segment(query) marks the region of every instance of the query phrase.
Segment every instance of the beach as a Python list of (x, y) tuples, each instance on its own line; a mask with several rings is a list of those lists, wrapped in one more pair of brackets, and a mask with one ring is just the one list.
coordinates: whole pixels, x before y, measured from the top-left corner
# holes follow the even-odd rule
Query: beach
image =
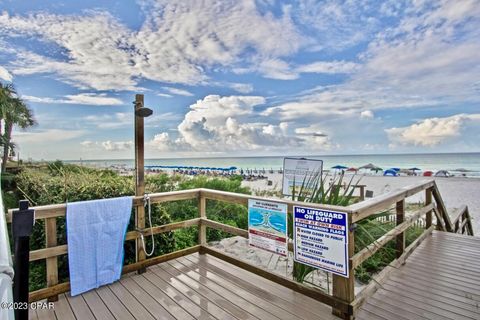
[[(463, 205), (467, 205), (471, 216), (473, 220), (472, 224), (476, 235), (480, 234), (480, 178), (456, 177), (450, 177), (446, 178), (442, 177), (404, 176), (391, 177), (387, 176), (371, 175), (361, 175), (359, 174), (355, 176), (354, 181), (360, 180), (359, 184), (366, 185), (366, 190), (372, 190), (374, 197), (394, 190), (400, 188), (414, 184), (427, 179), (435, 179), (446, 206), (450, 214), (455, 209)], [(244, 180), (242, 184), (251, 188), (254, 193), (258, 193), (265, 190), (272, 191), (281, 189), (282, 181), (282, 175), (277, 173), (272, 174), (266, 173), (267, 179), (250, 181)], [(416, 203), (425, 201), (425, 193), (420, 193), (407, 199), (407, 203)], [(352, 175), (346, 174), (346, 181), (349, 181)], [(272, 181), (272, 185), (268, 186), (268, 180)]]

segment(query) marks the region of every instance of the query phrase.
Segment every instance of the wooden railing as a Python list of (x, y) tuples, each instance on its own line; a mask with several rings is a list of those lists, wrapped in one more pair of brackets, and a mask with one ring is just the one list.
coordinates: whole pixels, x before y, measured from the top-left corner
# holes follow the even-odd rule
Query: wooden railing
[[(396, 250), (397, 258), (373, 278), (367, 286), (359, 293), (356, 296), (352, 303), (354, 311), (363, 304), (363, 301), (374, 293), (376, 289), (380, 287), (391, 271), (403, 264), (416, 247), (436, 228), (439, 230), (449, 232), (457, 232), (469, 235), (473, 235), (473, 230), (467, 206), (463, 206), (459, 211), (458, 217), (452, 222), (444, 204), (437, 186), (434, 180), (429, 180), (410, 186), (349, 206), (352, 211), (353, 221), (356, 222), (366, 218), (373, 214), (387, 210), (395, 205), (396, 217), (396, 227), (389, 231), (381, 237), (351, 257), (350, 262), (350, 267), (354, 269), (382, 248), (390, 241), (395, 239), (396, 243)], [(415, 212), (405, 218), (405, 199), (421, 192), (425, 192), (425, 202), (423, 206)], [(425, 219), (425, 231), (414, 241), (407, 247), (405, 247), (405, 233), (408, 228), (415, 225), (416, 221), (423, 218)], [(436, 227), (433, 223), (433, 217), (432, 213), (434, 213), (436, 218)]]
[[(194, 226), (199, 228), (198, 244), (192, 247), (148, 259), (138, 255), (135, 263), (123, 266), (124, 274), (195, 252), (208, 253), (296, 291), (332, 306), (333, 313), (343, 318), (350, 318), (363, 301), (375, 291), (391, 269), (402, 264), (413, 251), (435, 228), (446, 231), (473, 234), (468, 208), (464, 207), (460, 208), (458, 215), (452, 222), (446, 210), (437, 187), (432, 179), (345, 207), (329, 205), (298, 202), (284, 199), (267, 199), (262, 197), (205, 189), (197, 189), (153, 194), (149, 194), (152, 204), (174, 201), (198, 199), (198, 218), (153, 227), (151, 232), (149, 228), (127, 232), (126, 241), (138, 240), (142, 231), (144, 235), (157, 234)], [(318, 289), (302, 284), (247, 263), (208, 246), (206, 234), (207, 228), (221, 230), (230, 234), (248, 238), (248, 231), (208, 219), (207, 208), (207, 201), (220, 201), (247, 206), (249, 199), (268, 200), (286, 204), (290, 214), (295, 205), (304, 206), (347, 213), (350, 227), (348, 231), (349, 278), (333, 275), (333, 295), (328, 294)], [(58, 245), (56, 241), (57, 237), (56, 218), (66, 216), (66, 204), (35, 207), (35, 219), (45, 219), (46, 248), (30, 252), (30, 261), (46, 260), (47, 287), (30, 293), (30, 300), (35, 301), (43, 299), (55, 300), (58, 294), (69, 291), (69, 282), (59, 283), (57, 258), (68, 253), (68, 245)], [(395, 207), (396, 219), (396, 227), (359, 252), (354, 253), (355, 229), (356, 223), (375, 214), (392, 208)], [(392, 240), (396, 242), (397, 259), (384, 269), (356, 296), (354, 290), (355, 268), (361, 264)], [(420, 218), (425, 218), (425, 231), (409, 246), (405, 248), (405, 231)], [(405, 199), (420, 192), (425, 192), (425, 204), (416, 212), (408, 216), (405, 215)], [(133, 206), (139, 207), (144, 205), (143, 197), (134, 197)], [(12, 209), (7, 212), (7, 221), (11, 222)], [(433, 213), (436, 218), (436, 227), (433, 223)], [(292, 250), (291, 242), (288, 249)]]

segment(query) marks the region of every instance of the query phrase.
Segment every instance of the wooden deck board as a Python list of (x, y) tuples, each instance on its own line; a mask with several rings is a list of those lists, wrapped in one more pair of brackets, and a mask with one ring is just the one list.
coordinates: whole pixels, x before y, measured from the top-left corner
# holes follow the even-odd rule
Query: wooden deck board
[(65, 295), (66, 294), (61, 294), (60, 296), (59, 294), (59, 299), (60, 303), (56, 303), (54, 311), (57, 318), (57, 319), (74, 320), (76, 319), (70, 306)]
[(154, 318), (150, 312), (123, 286), (117, 282), (109, 286), (109, 288), (123, 304), (136, 319), (153, 320)]
[(217, 284), (213, 281), (207, 277), (201, 274), (190, 269), (179, 262), (180, 261), (174, 260), (176, 261), (169, 261), (168, 263), (192, 279), (198, 282), (214, 291), (222, 296), (226, 298), (236, 305), (242, 309), (247, 311), (259, 319), (264, 320), (277, 320), (278, 318), (256, 305), (251, 303), (243, 297), (232, 292)]
[(126, 275), (116, 283), (73, 297), (68, 294), (60, 294), (54, 310), (36, 310), (31, 318), (46, 319), (97, 320), (101, 319), (142, 320), (162, 319), (169, 320), (179, 319), (248, 320), (314, 320), (326, 320), (337, 319), (331, 313), (331, 308), (316, 301), (244, 270), (239, 271), (233, 265), (208, 255), (193, 254), (193, 255), (177, 259), (147, 268), (147, 273), (139, 274), (133, 273)]
[(480, 252), (480, 239), (474, 237), (435, 231), (422, 243), (407, 260), (405, 264), (392, 272), (380, 288), (359, 309), (356, 319), (382, 319), (387, 320), (406, 319), (455, 319), (462, 319), (469, 320), (480, 319), (480, 270), (478, 260)]
[(214, 303), (225, 311), (231, 314), (235, 317), (242, 320), (251, 319), (259, 319), (246, 311), (234, 304), (226, 298), (220, 295), (214, 291), (189, 277), (182, 272), (170, 265), (165, 263), (158, 266), (173, 276), (198, 293)]
[(195, 271), (201, 275), (221, 286), (227, 290), (242, 297), (249, 302), (256, 305), (280, 319), (287, 320), (299, 320), (300, 318), (286, 310), (281, 308), (274, 304), (264, 297), (252, 294), (251, 292), (217, 275), (211, 271), (206, 268), (202, 265), (184, 258), (176, 259), (185, 266)]
[(149, 294), (134, 281), (130, 278), (122, 279), (121, 278), (120, 282), (124, 288), (132, 294), (156, 319), (161, 319), (170, 320), (175, 319), (168, 311)]
[(173, 276), (164, 271), (160, 268), (156, 266), (149, 268), (150, 272), (151, 271), (175, 288), (194, 303), (196, 304), (218, 319), (223, 319), (230, 320), (237, 319), (231, 314), (227, 312), (205, 297), (192, 289)]
[[(222, 269), (232, 275), (240, 278), (254, 285), (265, 289), (283, 299), (291, 302), (300, 307), (304, 310), (308, 310), (309, 312), (314, 314), (315, 319), (338, 319), (330, 314), (331, 310), (330, 307), (311, 298), (294, 291), (288, 290), (276, 283), (228, 263), (210, 255), (201, 255), (207, 261), (209, 265), (215, 266)], [(191, 256), (199, 255), (197, 253)]]
[(206, 255), (190, 255), (185, 258), (195, 263), (197, 263), (221, 277), (252, 293), (256, 296), (267, 300), (284, 310), (286, 310), (288, 315), (295, 311), (296, 316), (302, 319), (308, 319), (315, 318), (315, 314), (304, 308), (298, 308), (298, 306), (288, 300), (283, 299), (267, 289), (260, 287), (256, 284), (251, 283), (245, 280), (245, 276), (238, 277), (239, 273), (232, 274), (206, 261), (209, 259)]

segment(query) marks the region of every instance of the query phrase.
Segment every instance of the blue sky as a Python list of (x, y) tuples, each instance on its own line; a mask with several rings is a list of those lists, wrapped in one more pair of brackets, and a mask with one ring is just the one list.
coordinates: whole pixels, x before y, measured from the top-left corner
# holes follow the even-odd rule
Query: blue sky
[(154, 114), (146, 123), (146, 157), (184, 157), (270, 155), (429, 152), (480, 152), (480, 2), (475, 0), (355, 1), (275, 1), (271, 0), (175, 1), (0, 1), (0, 80), (14, 82), (20, 94), (34, 110), (39, 124), (28, 131), (14, 131), (14, 137), (22, 157), (38, 159), (100, 159), (133, 157), (133, 101), (135, 93), (143, 93)]

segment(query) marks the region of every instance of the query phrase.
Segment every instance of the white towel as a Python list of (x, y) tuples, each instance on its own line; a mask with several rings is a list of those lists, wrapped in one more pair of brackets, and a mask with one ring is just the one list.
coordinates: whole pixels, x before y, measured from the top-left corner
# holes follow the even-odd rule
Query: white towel
[(112, 283), (120, 278), (123, 265), (124, 253), (124, 241), (132, 209), (132, 197), (117, 198), (67, 203), (67, 232), (69, 271), (71, 290), (71, 295), (74, 296), (106, 284)]

